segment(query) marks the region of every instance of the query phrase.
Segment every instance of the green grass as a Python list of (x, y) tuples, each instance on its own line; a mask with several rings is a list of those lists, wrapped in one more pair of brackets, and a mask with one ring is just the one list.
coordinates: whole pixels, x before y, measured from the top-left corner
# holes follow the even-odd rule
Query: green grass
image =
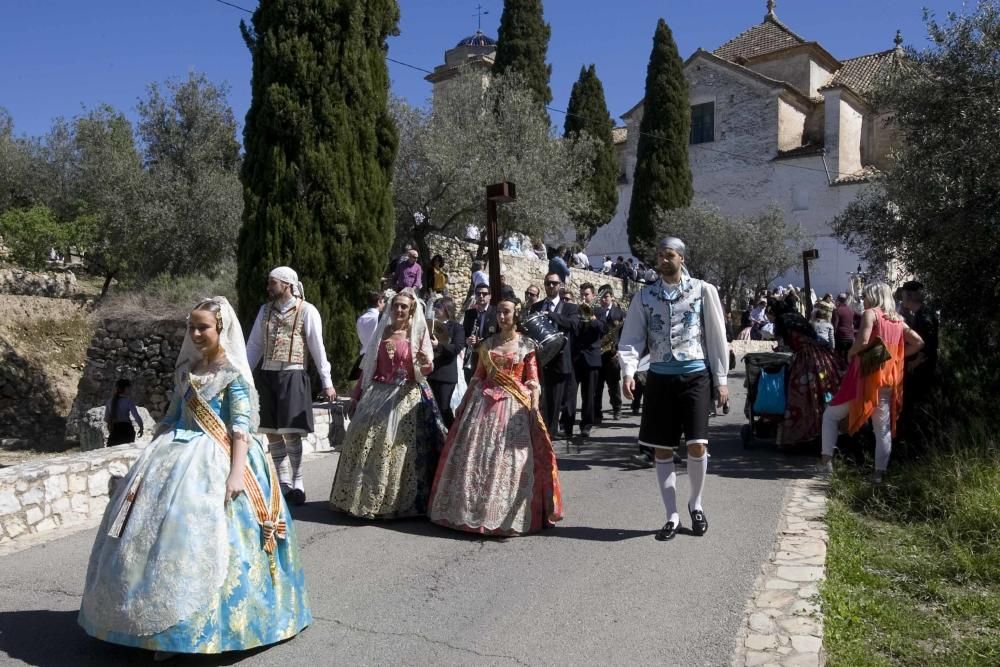
[(1000, 458), (996, 439), (969, 420), (955, 429), (948, 441), (959, 445), (940, 447), (921, 461), (892, 467), (887, 485), (871, 487), (862, 472), (842, 465), (832, 479), (828, 518), (830, 538), (827, 560), (828, 578), (821, 590), (825, 617), (825, 644), (830, 665), (856, 666), (881, 665), (1000, 665)]

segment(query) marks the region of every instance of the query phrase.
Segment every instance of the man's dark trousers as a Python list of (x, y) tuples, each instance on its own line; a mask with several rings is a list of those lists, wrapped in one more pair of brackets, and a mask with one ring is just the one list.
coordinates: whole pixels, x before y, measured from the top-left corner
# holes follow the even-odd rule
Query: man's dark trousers
[[(579, 393), (581, 402), (580, 431), (585, 434), (589, 433), (595, 422), (595, 395), (601, 369), (583, 364), (578, 364), (575, 369), (575, 377), (576, 381), (573, 385), (573, 396), (571, 417), (575, 417), (576, 399), (576, 388), (579, 387)], [(572, 422), (570, 422), (567, 432), (572, 430)]]
[(543, 419), (552, 438), (559, 434), (559, 418), (565, 402), (565, 392), (567, 385), (572, 382), (572, 374), (558, 372), (558, 364), (550, 364), (542, 372), (542, 397)]
[(620, 413), (622, 405), (620, 366), (615, 349), (602, 354), (602, 365), (595, 391), (595, 423), (600, 424), (603, 420), (603, 395), (605, 386), (607, 386), (611, 406), (614, 414)]

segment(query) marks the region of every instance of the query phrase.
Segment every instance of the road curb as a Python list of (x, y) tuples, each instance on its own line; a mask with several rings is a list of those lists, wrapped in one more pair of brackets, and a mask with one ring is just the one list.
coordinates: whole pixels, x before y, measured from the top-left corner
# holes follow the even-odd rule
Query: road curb
[(800, 479), (792, 482), (786, 490), (775, 543), (755, 583), (754, 592), (746, 608), (732, 664), (736, 667), (819, 667), (826, 663), (822, 645), (823, 621), (818, 588), (825, 575), (825, 563), (828, 539), (827, 527), (823, 519), (826, 510), (828, 483), (821, 479)]

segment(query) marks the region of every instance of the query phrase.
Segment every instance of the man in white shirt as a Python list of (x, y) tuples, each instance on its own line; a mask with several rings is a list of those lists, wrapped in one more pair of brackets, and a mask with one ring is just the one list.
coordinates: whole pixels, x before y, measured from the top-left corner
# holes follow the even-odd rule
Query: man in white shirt
[(383, 293), (376, 291), (370, 291), (367, 298), (368, 308), (356, 321), (356, 330), (360, 344), (360, 352), (363, 356), (366, 346), (374, 333), (385, 304), (385, 299)]
[(323, 341), (321, 316), (315, 306), (305, 301), (302, 286), (295, 271), (288, 267), (278, 267), (270, 273), (267, 285), (268, 302), (260, 307), (247, 343), (247, 354), (260, 398), (260, 432), (267, 434), (270, 452), (277, 469), (282, 492), (291, 504), (302, 505), (306, 498), (301, 469), (302, 435), (314, 431), (310, 382), (306, 371), (310, 356), (319, 374), (325, 396), (330, 402), (337, 397), (331, 378), (331, 367), (327, 358)]
[(686, 247), (680, 239), (668, 236), (660, 244), (657, 257), (660, 279), (638, 291), (632, 300), (623, 327), (618, 346), (625, 397), (632, 398), (635, 385), (634, 376), (643, 351), (649, 349), (650, 364), (645, 387), (645, 405), (640, 426), (639, 443), (655, 450), (658, 485), (667, 515), (667, 522), (656, 535), (657, 540), (672, 540), (680, 526), (676, 495), (676, 476), (673, 452), (683, 432), (688, 451), (688, 476), (690, 484), (689, 512), (694, 536), (704, 535), (709, 526), (702, 505), (702, 492), (707, 472), (708, 417), (711, 410), (713, 383), (718, 406), (723, 407), (728, 401), (727, 379), (729, 359), (722, 306), (715, 286), (690, 277), (684, 269)]
[(589, 258), (587, 254), (581, 249), (574, 256), (574, 268), (579, 268), (585, 270), (590, 270), (591, 266)]

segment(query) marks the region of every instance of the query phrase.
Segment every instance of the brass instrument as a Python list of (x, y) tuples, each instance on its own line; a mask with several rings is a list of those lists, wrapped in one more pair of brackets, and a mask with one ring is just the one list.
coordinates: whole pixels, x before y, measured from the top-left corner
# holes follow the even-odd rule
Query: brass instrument
[(601, 343), (601, 350), (602, 354), (608, 352), (615, 351), (617, 348), (617, 337), (620, 330), (622, 329), (624, 322), (623, 320), (616, 320), (609, 325), (608, 331), (603, 337)]
[(581, 319), (587, 321), (591, 321), (595, 319), (594, 308), (588, 303), (584, 302), (579, 305), (579, 311)]

